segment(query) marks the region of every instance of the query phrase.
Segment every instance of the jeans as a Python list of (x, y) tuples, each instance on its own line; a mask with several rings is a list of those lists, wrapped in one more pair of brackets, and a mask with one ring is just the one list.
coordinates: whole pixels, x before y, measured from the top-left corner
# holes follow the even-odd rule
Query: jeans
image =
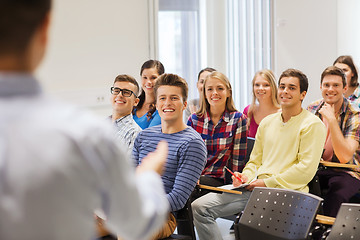
[(192, 204), (193, 215), (194, 219), (194, 223), (200, 240), (221, 240), (222, 238), (219, 227), (217, 226), (216, 219), (219, 217), (230, 216), (228, 215), (236, 214), (243, 211), (250, 196), (251, 192), (244, 190), (242, 195), (225, 193), (220, 194), (216, 193), (209, 193), (195, 200)]

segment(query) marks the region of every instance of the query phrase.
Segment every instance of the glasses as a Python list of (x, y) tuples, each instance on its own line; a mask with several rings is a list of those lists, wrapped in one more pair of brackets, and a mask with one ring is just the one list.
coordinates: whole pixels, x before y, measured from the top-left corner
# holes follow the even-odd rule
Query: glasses
[(136, 98), (137, 98), (136, 94), (132, 91), (127, 89), (123, 89), (115, 87), (111, 87), (111, 94), (116, 95), (120, 94), (120, 91), (124, 97), (129, 97), (133, 94), (135, 97)]

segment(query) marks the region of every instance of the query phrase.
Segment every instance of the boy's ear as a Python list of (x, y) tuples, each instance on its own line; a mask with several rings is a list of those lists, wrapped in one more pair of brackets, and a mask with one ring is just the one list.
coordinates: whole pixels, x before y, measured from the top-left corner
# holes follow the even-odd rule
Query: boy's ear
[(184, 105), (183, 110), (185, 110), (187, 106), (187, 101), (184, 101), (183, 105), (183, 107)]
[(307, 91), (304, 91), (302, 92), (300, 98), (302, 102), (305, 97), (307, 93)]
[(140, 100), (139, 98), (136, 98), (134, 102), (134, 106), (137, 106)]

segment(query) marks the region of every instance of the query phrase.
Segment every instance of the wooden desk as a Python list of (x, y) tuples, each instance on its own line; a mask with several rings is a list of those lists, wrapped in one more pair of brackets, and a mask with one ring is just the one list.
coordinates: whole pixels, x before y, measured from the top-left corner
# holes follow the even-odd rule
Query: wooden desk
[(329, 225), (333, 225), (335, 221), (335, 218), (323, 215), (318, 214), (316, 217), (316, 221), (319, 223)]
[(206, 185), (198, 184), (198, 186), (199, 188), (213, 191), (218, 192), (223, 192), (235, 194), (242, 194), (242, 192), (240, 191), (234, 190), (230, 190), (217, 187), (214, 187)]
[(324, 166), (329, 167), (344, 168), (348, 168), (350, 169), (359, 171), (360, 170), (360, 166), (353, 164), (343, 164), (341, 163), (329, 162), (321, 160), (320, 163), (321, 164)]

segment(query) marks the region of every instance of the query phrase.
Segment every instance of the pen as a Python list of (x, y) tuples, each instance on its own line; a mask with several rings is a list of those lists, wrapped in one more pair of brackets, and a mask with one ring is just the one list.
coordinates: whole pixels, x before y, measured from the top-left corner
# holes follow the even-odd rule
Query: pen
[(242, 182), (241, 178), (240, 178), (233, 173), (229, 168), (225, 166), (225, 169), (236, 178), (242, 183)]

